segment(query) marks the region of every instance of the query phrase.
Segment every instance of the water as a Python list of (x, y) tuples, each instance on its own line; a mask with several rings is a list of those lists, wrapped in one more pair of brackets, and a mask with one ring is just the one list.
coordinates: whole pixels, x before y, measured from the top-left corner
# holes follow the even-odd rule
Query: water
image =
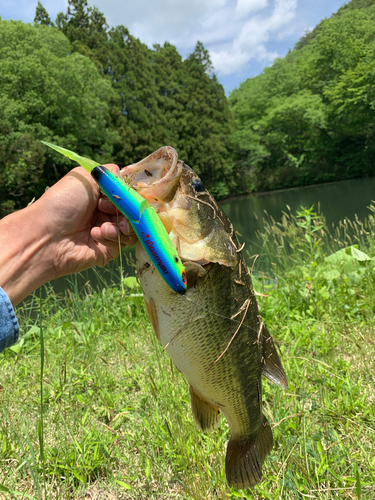
[[(369, 178), (344, 181), (308, 187), (291, 189), (244, 196), (220, 202), (221, 206), (233, 224), (234, 228), (242, 235), (240, 239), (246, 242), (247, 249), (256, 253), (256, 231), (262, 229), (262, 219), (265, 215), (265, 211), (277, 221), (281, 220), (282, 212), (287, 210), (287, 204), (294, 213), (302, 207), (309, 208), (314, 204), (315, 211), (320, 211), (326, 218), (329, 227), (347, 217), (353, 220), (356, 214), (362, 221), (370, 212), (367, 208), (375, 197), (375, 178)], [(119, 258), (109, 264), (106, 268), (86, 271), (80, 275), (68, 278), (71, 284), (67, 283), (67, 278), (61, 278), (50, 283), (56, 292), (61, 292), (72, 286), (81, 289), (87, 281), (95, 289), (101, 288), (104, 283), (120, 283), (121, 275), (119, 265)], [(127, 262), (123, 262), (123, 275), (134, 275), (136, 269)], [(134, 260), (134, 249), (127, 249), (122, 253)]]
[(221, 207), (232, 222), (235, 229), (243, 235), (247, 241), (256, 241), (255, 232), (262, 228), (262, 219), (265, 215), (265, 211), (277, 221), (281, 219), (282, 211), (288, 211), (286, 207), (289, 206), (294, 214), (302, 207), (309, 208), (314, 204), (314, 211), (318, 211), (326, 217), (328, 228), (346, 217), (353, 220), (356, 214), (362, 220), (371, 213), (367, 208), (375, 197), (375, 178), (371, 178), (350, 180), (307, 187), (284, 190), (246, 196), (221, 202)]

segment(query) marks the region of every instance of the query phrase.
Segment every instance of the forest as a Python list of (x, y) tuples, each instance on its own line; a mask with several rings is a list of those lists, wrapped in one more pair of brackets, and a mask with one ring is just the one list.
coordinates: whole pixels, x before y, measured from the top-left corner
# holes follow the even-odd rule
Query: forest
[(183, 160), (195, 169), (214, 196), (219, 199), (240, 194), (373, 175), (375, 99), (375, 0), (353, 0), (302, 37), (286, 57), (277, 59), (259, 75), (244, 82), (227, 97), (214, 72), (209, 53), (200, 41), (193, 52), (184, 60), (173, 45), (167, 42), (150, 48), (132, 35), (125, 26), (109, 27), (103, 14), (85, 0), (68, 0), (67, 12), (58, 14), (54, 22), (40, 2), (36, 9), (34, 24), (0, 20), (0, 212), (0, 217), (23, 207), (39, 196), (71, 168), (71, 162), (46, 149), (39, 140), (50, 141), (104, 163), (115, 162), (121, 167), (139, 160), (165, 144), (175, 147)]

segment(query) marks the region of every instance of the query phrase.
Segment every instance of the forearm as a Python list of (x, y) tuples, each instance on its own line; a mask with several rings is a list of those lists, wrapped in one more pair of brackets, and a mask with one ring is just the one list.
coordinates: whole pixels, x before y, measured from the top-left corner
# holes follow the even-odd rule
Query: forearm
[(13, 305), (17, 304), (38, 287), (55, 277), (52, 263), (47, 251), (50, 241), (50, 236), (41, 223), (40, 216), (35, 213), (35, 207), (31, 206), (10, 215), (0, 220), (0, 285), (9, 297)]

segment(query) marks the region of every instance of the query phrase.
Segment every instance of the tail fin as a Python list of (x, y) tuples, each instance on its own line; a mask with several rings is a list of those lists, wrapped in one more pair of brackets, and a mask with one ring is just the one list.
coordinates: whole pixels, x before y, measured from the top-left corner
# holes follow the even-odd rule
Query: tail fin
[(231, 438), (228, 444), (225, 464), (226, 476), (228, 485), (242, 489), (255, 486), (262, 479), (262, 465), (266, 456), (273, 447), (273, 438), (271, 429), (267, 420), (263, 415), (263, 422), (256, 435), (244, 440), (235, 440)]

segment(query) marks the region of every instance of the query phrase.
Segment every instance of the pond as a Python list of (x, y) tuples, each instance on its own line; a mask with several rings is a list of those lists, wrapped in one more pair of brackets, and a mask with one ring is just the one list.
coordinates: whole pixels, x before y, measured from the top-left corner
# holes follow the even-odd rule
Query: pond
[[(232, 222), (235, 229), (242, 235), (241, 240), (246, 242), (247, 248), (250, 252), (257, 253), (256, 232), (262, 229), (262, 220), (266, 212), (277, 221), (281, 219), (283, 211), (287, 211), (287, 205), (294, 214), (302, 207), (309, 208), (313, 205), (315, 210), (323, 214), (326, 218), (329, 227), (347, 217), (353, 220), (356, 214), (362, 220), (371, 213), (367, 208), (375, 197), (375, 178), (358, 179), (292, 189), (259, 193), (221, 201), (220, 205)], [(94, 289), (98, 289), (105, 284), (119, 283), (121, 276), (121, 263), (119, 258), (109, 264), (106, 268), (90, 270), (75, 276), (61, 278), (52, 282), (53, 289), (57, 292), (62, 292), (68, 288), (81, 289), (88, 281)], [(134, 249), (126, 249), (122, 256), (122, 275), (135, 275), (135, 267), (131, 263), (134, 259)]]

